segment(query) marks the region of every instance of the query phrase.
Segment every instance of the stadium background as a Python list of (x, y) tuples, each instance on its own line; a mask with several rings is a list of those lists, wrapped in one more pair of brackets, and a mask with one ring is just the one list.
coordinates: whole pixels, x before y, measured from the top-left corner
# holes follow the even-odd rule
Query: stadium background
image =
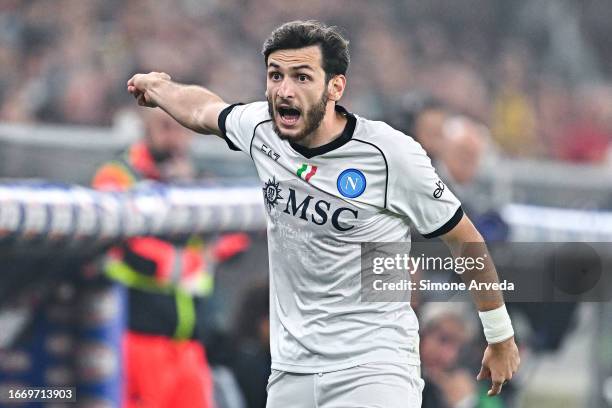
[[(385, 1), (308, 1), (289, 5), (277, 0), (237, 1), (4, 0), (0, 5), (0, 177), (4, 177), (0, 199), (3, 211), (14, 200), (27, 203), (32, 194), (12, 195), (19, 188), (35, 192), (45, 188), (71, 189), (38, 183), (15, 186), (17, 181), (36, 179), (87, 186), (97, 165), (123, 149), (141, 133), (133, 101), (125, 91), (125, 81), (135, 72), (166, 71), (179, 81), (205, 85), (230, 102), (262, 100), (265, 82), (260, 50), (262, 41), (279, 23), (298, 18), (315, 18), (343, 27), (352, 43), (348, 91), (343, 103), (348, 109), (365, 117), (385, 120), (404, 130), (407, 126), (407, 114), (424, 93), (436, 98), (453, 114), (487, 126), (478, 137), (486, 139), (486, 151), (474, 179), (468, 182), (475, 211), (497, 215), (509, 229), (509, 239), (521, 241), (610, 241), (612, 196), (612, 44), (609, 33), (612, 3), (601, 1), (538, 0)], [(104, 246), (88, 240), (69, 249), (42, 233), (37, 237), (3, 239), (1, 248), (0, 381), (21, 381), (76, 384), (74, 361), (92, 359), (113, 374), (116, 356), (101, 352), (76, 355), (58, 340), (49, 352), (45, 339), (56, 327), (40, 327), (37, 318), (62, 301), (97, 305), (96, 291), (81, 283), (83, 262), (101, 254)], [(612, 309), (608, 303), (583, 303), (550, 334), (529, 328), (528, 317), (516, 318), (522, 331), (523, 368), (512, 407), (612, 407)], [(227, 334), (235, 325), (243, 292), (265, 277), (265, 248), (257, 221), (238, 226), (216, 224), (216, 229), (249, 229), (254, 245), (246, 255), (216, 270), (216, 288), (209, 325)], [(216, 185), (252, 186), (256, 178), (252, 164), (211, 137), (195, 140), (193, 151), (201, 176)], [(95, 377), (77, 381), (80, 388), (112, 403), (120, 378), (114, 375)], [(97, 339), (100, 334), (89, 326), (69, 321), (64, 328), (78, 339)], [(202, 227), (207, 237), (216, 234), (214, 225)], [(566, 310), (553, 305), (549, 313), (564, 315)], [(68, 349), (60, 357), (48, 356), (56, 350)], [(212, 196), (222, 202), (228, 198), (221, 192)]]

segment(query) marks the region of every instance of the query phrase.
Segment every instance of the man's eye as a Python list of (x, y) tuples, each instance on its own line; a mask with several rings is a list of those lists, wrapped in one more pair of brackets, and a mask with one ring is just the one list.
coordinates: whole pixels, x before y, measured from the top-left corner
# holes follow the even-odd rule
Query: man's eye
[(305, 82), (309, 79), (307, 75), (303, 74), (299, 74), (301, 75), (298, 75), (298, 80), (301, 82)]
[(275, 80), (279, 80), (281, 79), (281, 75), (278, 72), (274, 72), (270, 74), (270, 77), (271, 79), (277, 81)]

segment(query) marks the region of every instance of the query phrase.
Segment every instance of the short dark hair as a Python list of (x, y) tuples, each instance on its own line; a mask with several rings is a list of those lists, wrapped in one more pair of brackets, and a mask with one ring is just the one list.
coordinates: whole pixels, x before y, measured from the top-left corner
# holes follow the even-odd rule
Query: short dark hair
[(447, 109), (442, 102), (428, 92), (413, 91), (403, 96), (400, 102), (401, 120), (404, 124), (401, 128), (405, 129), (405, 133), (413, 137), (415, 136), (417, 122), (420, 116), (426, 112), (431, 110), (444, 111)]
[(322, 65), (326, 75), (326, 82), (336, 75), (346, 75), (350, 61), (348, 46), (349, 43), (340, 32), (338, 27), (334, 26), (328, 26), (318, 21), (313, 20), (305, 21), (298, 20), (290, 22), (284, 24), (274, 30), (264, 43), (262, 52), (265, 58), (265, 64), (267, 65), (269, 55), (273, 52), (286, 49), (296, 49), (316, 45), (320, 47), (322, 55)]

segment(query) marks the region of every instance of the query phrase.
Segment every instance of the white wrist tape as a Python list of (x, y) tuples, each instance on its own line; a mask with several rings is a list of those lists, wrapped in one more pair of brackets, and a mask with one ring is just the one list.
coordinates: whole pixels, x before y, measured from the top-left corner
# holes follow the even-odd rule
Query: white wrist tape
[(511, 321), (506, 309), (507, 306), (503, 305), (498, 308), (491, 310), (478, 313), (482, 323), (486, 340), (490, 344), (498, 343), (508, 339), (514, 335), (514, 332)]

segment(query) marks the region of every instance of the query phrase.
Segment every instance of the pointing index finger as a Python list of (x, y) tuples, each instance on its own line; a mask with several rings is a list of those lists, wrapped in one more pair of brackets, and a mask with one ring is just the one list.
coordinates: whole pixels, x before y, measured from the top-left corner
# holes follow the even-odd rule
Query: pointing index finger
[(492, 381), (492, 385), (490, 390), (489, 390), (487, 394), (488, 396), (492, 396), (499, 395), (501, 392), (504, 382), (502, 381)]

